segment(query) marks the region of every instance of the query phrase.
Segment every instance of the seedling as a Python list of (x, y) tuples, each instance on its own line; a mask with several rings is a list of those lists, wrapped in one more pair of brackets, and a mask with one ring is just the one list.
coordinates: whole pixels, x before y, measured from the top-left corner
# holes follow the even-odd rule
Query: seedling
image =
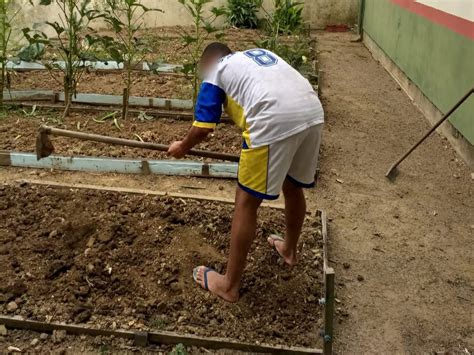
[(199, 60), (206, 41), (212, 36), (217, 39), (223, 38), (224, 33), (214, 26), (215, 21), (220, 17), (226, 14), (225, 8), (219, 7), (211, 7), (209, 16), (205, 14), (206, 9), (205, 5), (212, 2), (212, 0), (177, 0), (182, 4), (193, 19), (193, 26), (191, 31), (181, 27), (182, 35), (181, 35), (185, 48), (187, 49), (191, 62), (183, 64), (183, 72), (187, 75), (191, 75), (192, 81), (193, 108), (197, 100), (198, 90), (200, 82), (199, 78), (198, 67)]
[(144, 18), (146, 14), (152, 11), (162, 11), (159, 9), (153, 8), (149, 8), (143, 5), (140, 0), (105, 0), (104, 19), (114, 33), (115, 37), (107, 36), (101, 36), (100, 39), (106, 51), (112, 59), (119, 63), (123, 63), (126, 74), (122, 113), (122, 119), (126, 118), (128, 114), (129, 100), (132, 83), (132, 75), (133, 66), (142, 61), (149, 50), (147, 45), (139, 39), (138, 32), (144, 29), (145, 25)]
[[(31, 45), (43, 44), (52, 52), (54, 57), (59, 57), (65, 62), (64, 66), (58, 65), (54, 60), (46, 65), (55, 80), (61, 83), (59, 79), (53, 74), (54, 68), (62, 71), (64, 76), (62, 84), (64, 88), (65, 96), (65, 108), (63, 114), (63, 118), (69, 115), (70, 108), (73, 96), (76, 94), (78, 84), (86, 68), (85, 61), (96, 58), (90, 54), (90, 50), (98, 43), (91, 34), (95, 32), (90, 26), (91, 22), (103, 15), (91, 6), (91, 0), (39, 0), (39, 6), (49, 6), (55, 3), (59, 9), (59, 21), (52, 22), (48, 21), (44, 22), (56, 33), (56, 38), (50, 38), (44, 33), (38, 30), (34, 30), (29, 28), (23, 28), (22, 32)], [(33, 0), (29, 1), (33, 6)]]

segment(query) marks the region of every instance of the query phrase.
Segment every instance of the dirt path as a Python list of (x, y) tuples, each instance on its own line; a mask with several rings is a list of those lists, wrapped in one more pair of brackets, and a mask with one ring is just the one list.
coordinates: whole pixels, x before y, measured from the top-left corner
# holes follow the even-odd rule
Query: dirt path
[(389, 75), (360, 43), (350, 43), (351, 34), (319, 33), (320, 65), (326, 74), (323, 95), (327, 118), (322, 165), (323, 174), (320, 191), (316, 195), (317, 200), (333, 219), (330, 230), (338, 284), (337, 294), (349, 316), (340, 317), (337, 327), (336, 349), (339, 354), (386, 354), (444, 352), (465, 353), (464, 348), (473, 349), (472, 306), (473, 277), (472, 238), (474, 231), (474, 214), (473, 183), (470, 170), (460, 161), (445, 139), (436, 134), (422, 145), (401, 167), (401, 174), (394, 185), (383, 177), (390, 164), (428, 128), (427, 122)]

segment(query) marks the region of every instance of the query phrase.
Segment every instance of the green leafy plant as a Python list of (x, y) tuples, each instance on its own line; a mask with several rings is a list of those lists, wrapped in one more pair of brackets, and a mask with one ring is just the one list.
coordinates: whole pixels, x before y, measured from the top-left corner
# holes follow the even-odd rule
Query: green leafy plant
[[(77, 85), (86, 69), (85, 60), (96, 59), (92, 54), (91, 49), (98, 44), (92, 35), (94, 31), (90, 26), (91, 22), (98, 18), (103, 16), (98, 10), (93, 8), (91, 4), (91, 0), (39, 0), (39, 6), (49, 6), (55, 3), (59, 9), (59, 21), (52, 22), (48, 21), (44, 22), (55, 32), (55, 38), (49, 38), (44, 32), (27, 28), (23, 28), (23, 33), (25, 37), (31, 45), (42, 44), (53, 53), (54, 59), (58, 57), (63, 60), (65, 64), (63, 66), (53, 61), (45, 66), (52, 72), (53, 69), (58, 69), (63, 72), (64, 77), (62, 84), (64, 88), (65, 98), (65, 108), (63, 113), (63, 117), (68, 117), (73, 96), (77, 93)], [(53, 74), (51, 75), (55, 80), (60, 81)], [(30, 0), (30, 4), (34, 5), (33, 0)]]
[(226, 10), (221, 7), (211, 7), (209, 16), (205, 14), (205, 6), (213, 1), (211, 0), (177, 0), (182, 4), (193, 19), (193, 25), (190, 31), (184, 28), (181, 29), (183, 34), (181, 36), (192, 62), (183, 64), (183, 72), (187, 75), (191, 75), (192, 79), (193, 101), (193, 106), (196, 104), (199, 85), (198, 64), (205, 42), (212, 36), (217, 39), (223, 38), (223, 32), (214, 26), (215, 21), (220, 17), (226, 14)]
[(143, 30), (145, 26), (144, 18), (147, 13), (162, 10), (154, 8), (149, 8), (143, 5), (140, 0), (105, 0), (104, 19), (114, 33), (115, 37), (107, 36), (99, 37), (105, 50), (111, 58), (119, 63), (123, 63), (126, 74), (122, 113), (122, 119), (126, 118), (128, 114), (130, 92), (132, 85), (132, 79), (131, 75), (134, 66), (145, 58), (146, 53), (149, 53), (149, 48), (145, 42), (141, 41), (138, 37), (139, 31)]
[(303, 10), (303, 3), (292, 0), (274, 0), (274, 6), (275, 10), (273, 16), (273, 20), (279, 24), (279, 29), (281, 32), (291, 34), (300, 30), (303, 24), (302, 12)]
[(7, 63), (12, 47), (13, 21), (20, 11), (20, 8), (15, 5), (13, 1), (9, 0), (0, 0), (0, 63), (1, 67), (0, 82), (0, 107), (3, 107), (3, 103), (4, 97), (3, 93), (5, 88), (9, 88), (9, 74), (7, 70)]
[(180, 343), (176, 345), (169, 354), (170, 355), (186, 355), (188, 354), (186, 350), (186, 347), (182, 344)]
[(257, 28), (258, 24), (258, 19), (257, 14), (262, 5), (263, 0), (228, 0), (227, 13), (227, 20), (230, 25), (240, 28)]

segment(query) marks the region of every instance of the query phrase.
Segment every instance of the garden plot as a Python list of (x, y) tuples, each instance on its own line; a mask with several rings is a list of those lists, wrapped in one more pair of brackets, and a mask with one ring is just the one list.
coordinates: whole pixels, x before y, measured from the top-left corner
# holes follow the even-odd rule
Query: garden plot
[(315, 347), (318, 341), (322, 318), (321, 309), (317, 301), (324, 292), (322, 282), (323, 254), (319, 218), (307, 217), (301, 240), (299, 264), (292, 269), (280, 265), (274, 251), (267, 245), (266, 236), (271, 233), (282, 233), (284, 228), (284, 212), (266, 208), (260, 210), (257, 237), (250, 253), (241, 291), (241, 302), (230, 305), (206, 293), (194, 284), (191, 276), (194, 265), (206, 264), (222, 272), (228, 251), (232, 206), (215, 203), (97, 191), (62, 189), (22, 185), (18, 186), (1, 186), (0, 225), (1, 237), (0, 263), (5, 266), (0, 272), (2, 313), (43, 321), (85, 323), (98, 327), (146, 330), (167, 330), (196, 335), (225, 337), (246, 341)]
[[(130, 118), (119, 123), (120, 130), (110, 118), (102, 123), (95, 122), (101, 117), (96, 114), (72, 112), (70, 116), (63, 123), (57, 119), (57, 112), (38, 112), (33, 115), (25, 117), (25, 113), (11, 111), (6, 118), (0, 119), (0, 150), (31, 152), (35, 151), (35, 142), (39, 126), (43, 124), (85, 132), (101, 134), (122, 138), (147, 141), (156, 143), (169, 144), (176, 140), (182, 139), (191, 125), (191, 122), (166, 119), (147, 120), (143, 121), (137, 118)], [(155, 151), (118, 146), (114, 146), (86, 141), (81, 141), (69, 138), (55, 137), (52, 138), (57, 154), (62, 155), (112, 157), (116, 158), (131, 157), (138, 157), (150, 159), (166, 158), (166, 154)], [(239, 153), (241, 145), (241, 139), (240, 130), (235, 126), (227, 124), (221, 124), (207, 141), (200, 144), (197, 148), (227, 153)]]
[[(192, 99), (192, 86), (190, 80), (183, 75), (174, 75), (156, 74), (148, 72), (133, 72), (132, 76), (133, 84), (131, 91), (132, 96), (171, 98), (180, 99)], [(125, 73), (112, 72), (112, 73), (91, 71), (84, 73), (82, 79), (78, 84), (78, 93), (90, 93), (116, 95), (123, 95)], [(51, 73), (46, 70), (35, 70), (37, 71), (19, 72), (12, 74), (11, 90), (29, 90), (34, 89), (38, 90), (45, 89), (54, 90), (58, 92), (63, 91), (62, 83), (63, 75), (59, 70), (54, 72), (55, 79)]]

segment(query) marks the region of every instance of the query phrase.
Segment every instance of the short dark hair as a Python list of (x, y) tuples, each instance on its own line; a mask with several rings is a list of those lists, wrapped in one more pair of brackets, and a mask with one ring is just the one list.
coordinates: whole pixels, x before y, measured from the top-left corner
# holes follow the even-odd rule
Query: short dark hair
[(217, 56), (224, 57), (228, 55), (233, 53), (231, 49), (226, 45), (222, 43), (218, 42), (214, 42), (210, 44), (204, 49), (204, 50), (202, 54), (201, 59), (205, 58), (209, 56)]

